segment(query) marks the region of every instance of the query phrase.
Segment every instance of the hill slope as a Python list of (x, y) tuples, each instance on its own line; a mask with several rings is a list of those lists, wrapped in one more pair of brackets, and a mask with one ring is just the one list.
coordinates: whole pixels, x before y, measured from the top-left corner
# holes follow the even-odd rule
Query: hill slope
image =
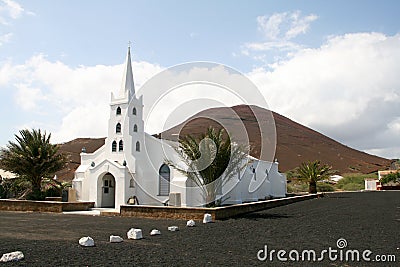
[[(276, 128), (277, 144), (275, 157), (280, 161), (279, 169), (283, 172), (296, 168), (301, 162), (311, 160), (320, 160), (324, 163), (331, 165), (341, 173), (356, 172), (368, 173), (388, 168), (390, 164), (390, 160), (368, 154), (348, 147), (320, 133), (291, 120), (277, 113), (272, 112), (275, 122)], [(185, 122), (162, 133), (162, 138), (169, 139), (181, 128), (179, 136), (183, 136), (190, 134), (197, 136), (201, 134), (210, 125), (217, 128), (222, 127), (217, 123), (207, 118), (211, 116), (218, 119), (223, 125), (229, 125), (234, 127), (243, 122), (246, 128), (249, 138), (250, 143), (253, 149), (251, 153), (252, 156), (258, 157), (260, 150), (260, 130), (257, 122), (252, 110), (253, 109), (257, 115), (261, 114), (261, 118), (268, 118), (269, 111), (255, 106), (239, 105), (232, 108), (239, 116), (241, 121), (237, 118), (233, 118), (229, 116), (231, 108), (213, 108), (199, 113), (190, 118)]]
[(78, 138), (73, 140), (59, 145), (59, 152), (67, 154), (69, 159), (66, 168), (56, 173), (58, 180), (65, 181), (70, 181), (74, 178), (74, 174), (75, 170), (79, 167), (81, 161), (80, 158), (80, 154), (84, 146), (86, 149), (87, 153), (91, 153), (95, 151), (105, 144), (105, 138)]

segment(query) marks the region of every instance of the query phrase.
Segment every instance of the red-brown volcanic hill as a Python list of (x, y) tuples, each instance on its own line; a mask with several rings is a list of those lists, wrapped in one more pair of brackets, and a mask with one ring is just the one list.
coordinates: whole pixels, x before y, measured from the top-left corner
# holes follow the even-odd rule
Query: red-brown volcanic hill
[[(387, 168), (390, 166), (390, 160), (368, 154), (343, 145), (338, 142), (311, 129), (295, 122), (283, 116), (273, 112), (276, 128), (277, 144), (275, 157), (280, 161), (279, 169), (283, 172), (294, 169), (301, 164), (301, 162), (312, 160), (321, 160), (322, 162), (330, 165), (341, 173), (355, 172), (368, 173)], [(260, 130), (253, 111), (257, 114), (257, 117), (265, 118), (269, 118), (269, 111), (255, 106), (250, 107), (245, 105), (240, 105), (230, 108), (215, 108), (200, 112), (179, 125), (168, 130), (161, 134), (163, 139), (171, 139), (181, 129), (179, 136), (184, 136), (188, 134), (198, 136), (203, 133), (208, 126), (212, 126), (216, 128), (222, 127), (217, 123), (207, 118), (211, 116), (216, 119), (223, 125), (228, 125), (235, 127), (242, 123), (245, 125), (252, 150), (251, 154), (257, 158), (259, 154), (261, 141), (260, 136)], [(239, 118), (232, 118), (230, 114), (232, 109), (238, 114)]]
[(74, 178), (74, 174), (75, 170), (79, 167), (81, 161), (80, 158), (80, 154), (84, 146), (86, 149), (87, 153), (91, 153), (95, 151), (99, 148), (104, 145), (105, 138), (78, 138), (73, 140), (59, 145), (59, 152), (67, 154), (68, 158), (67, 166), (62, 170), (56, 173), (58, 180), (63, 181), (70, 181)]

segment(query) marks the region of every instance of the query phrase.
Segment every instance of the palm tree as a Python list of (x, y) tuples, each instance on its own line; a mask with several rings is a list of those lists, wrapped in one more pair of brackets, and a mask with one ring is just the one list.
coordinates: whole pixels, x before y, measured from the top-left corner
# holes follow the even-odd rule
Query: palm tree
[(46, 135), (46, 131), (42, 134), (41, 129), (37, 130), (33, 129), (32, 131), (25, 129), (20, 131), (19, 130), (20, 136), (16, 135), (15, 134), (16, 142), (9, 141), (8, 145), (4, 148), (0, 150), (0, 168), (14, 173), (30, 182), (32, 189), (32, 195), (39, 197), (41, 194), (42, 178), (51, 177), (58, 171), (65, 167), (66, 161), (66, 155), (58, 153), (58, 146), (50, 143), (51, 134)]
[(169, 160), (165, 162), (189, 178), (201, 189), (206, 201), (206, 207), (215, 206), (216, 195), (221, 194), (222, 188), (232, 177), (243, 169), (246, 164), (245, 160), (247, 156), (245, 147), (232, 143), (228, 134), (224, 139), (224, 129), (216, 131), (213, 127), (209, 127), (206, 132), (199, 139), (189, 135), (179, 140), (179, 148), (175, 148), (181, 159), (187, 168), (183, 169), (175, 163)]
[(316, 159), (316, 161), (303, 162), (297, 169), (297, 174), (299, 179), (306, 180), (309, 184), (309, 193), (317, 193), (317, 181), (319, 181), (329, 177), (329, 176), (334, 173), (332, 171), (332, 167), (326, 164), (322, 165), (320, 161)]

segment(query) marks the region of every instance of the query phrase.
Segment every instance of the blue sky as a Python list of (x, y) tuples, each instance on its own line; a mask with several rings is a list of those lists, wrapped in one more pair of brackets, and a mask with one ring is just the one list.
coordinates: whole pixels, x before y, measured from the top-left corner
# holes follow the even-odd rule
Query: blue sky
[[(397, 107), (400, 101), (400, 86), (396, 74), (400, 71), (399, 1), (164, 1), (47, 1), (22, 1), (0, 0), (0, 74), (1, 120), (0, 145), (4, 145), (22, 127), (40, 127), (51, 131), (56, 141), (66, 141), (83, 136), (105, 136), (108, 111), (109, 92), (119, 86), (128, 41), (132, 41), (135, 80), (139, 85), (162, 69), (181, 63), (199, 60), (217, 62), (230, 66), (245, 74), (256, 83), (267, 98), (270, 107), (280, 113), (355, 148), (386, 157), (400, 158), (400, 111)], [(84, 115), (95, 109), (98, 117)], [(88, 121), (99, 121), (92, 126)]]
[(298, 42), (311, 47), (317, 47), (323, 43), (327, 36), (358, 32), (382, 32), (392, 35), (398, 33), (398, 24), (397, 13), (399, 5), (396, 1), (255, 1), (249, 3), (245, 1), (96, 1), (92, 0), (80, 1), (19, 1), (22, 8), (36, 15), (23, 14), (8, 25), (2, 25), (2, 34), (13, 33), (12, 41), (2, 45), (1, 59), (11, 58), (17, 62), (23, 62), (33, 54), (42, 53), (46, 54), (49, 60), (61, 60), (71, 66), (105, 64), (119, 64), (123, 58), (121, 54), (130, 39), (133, 43), (135, 59), (158, 63), (164, 67), (188, 61), (205, 60), (220, 62), (234, 67), (245, 72), (259, 64), (244, 56), (233, 57), (233, 53), (240, 54), (241, 46), (247, 42), (255, 42), (263, 39), (263, 34), (257, 31), (257, 17), (271, 15), (275, 13), (301, 11), (303, 15), (316, 14), (318, 18), (307, 33), (299, 37)]

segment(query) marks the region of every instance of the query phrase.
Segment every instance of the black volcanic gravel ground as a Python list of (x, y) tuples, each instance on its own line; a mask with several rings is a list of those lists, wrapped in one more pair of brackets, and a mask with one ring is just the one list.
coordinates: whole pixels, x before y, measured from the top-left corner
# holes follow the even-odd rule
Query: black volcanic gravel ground
[[(310, 262), (305, 261), (295, 262), (291, 261), (283, 262), (278, 261), (275, 254), (273, 262), (257, 260), (257, 252), (267, 244), (269, 250), (296, 250), (311, 249), (319, 252), (330, 247), (337, 249), (336, 242), (340, 237), (348, 240), (346, 249), (371, 250), (374, 254), (388, 254), (395, 255), (396, 262), (377, 263), (336, 261), (329, 261), (328, 255), (323, 262), (311, 263), (315, 266), (400, 266), (400, 191), (393, 192), (369, 192), (328, 194), (323, 198), (305, 201), (210, 224), (197, 223), (193, 228), (186, 227), (186, 221), (74, 215), (4, 212), (0, 212), (0, 254), (18, 250), (24, 253), (25, 259), (16, 263), (0, 264), (2, 266), (159, 266), (311, 266)], [(126, 232), (132, 228), (142, 228), (144, 236), (143, 240), (126, 240)], [(79, 247), (78, 240), (84, 236), (90, 236), (95, 239), (96, 246), (87, 248)], [(108, 242), (110, 234), (124, 236), (124, 243), (112, 244)], [(168, 232), (167, 227), (175, 224), (180, 227), (180, 232)], [(161, 236), (150, 236), (149, 233), (154, 228), (161, 230)]]

